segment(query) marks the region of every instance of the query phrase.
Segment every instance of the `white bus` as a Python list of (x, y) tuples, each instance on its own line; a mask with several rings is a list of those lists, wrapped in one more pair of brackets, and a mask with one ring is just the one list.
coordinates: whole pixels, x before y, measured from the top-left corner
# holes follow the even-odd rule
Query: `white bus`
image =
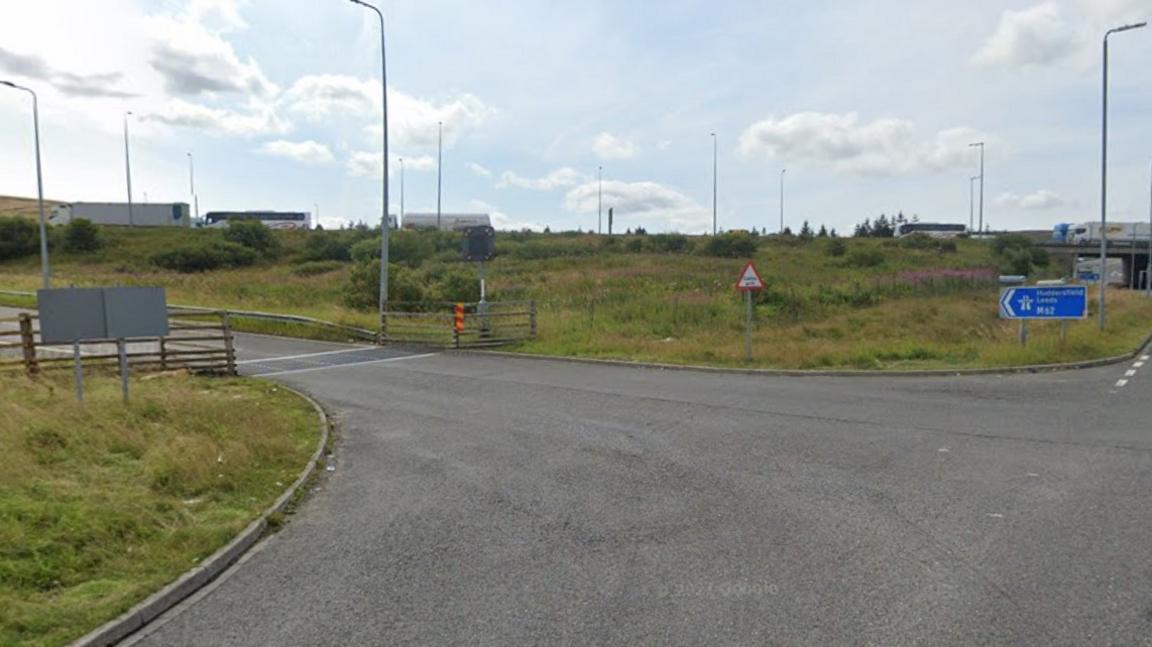
[(229, 221), (238, 220), (258, 220), (268, 227), (274, 229), (309, 229), (309, 214), (305, 212), (248, 211), (241, 212), (210, 212), (205, 215), (205, 226), (212, 228), (222, 228), (227, 226)]
[(968, 233), (967, 227), (963, 224), (929, 223), (916, 222), (912, 223), (902, 223), (897, 226), (894, 233), (894, 237), (899, 238), (915, 234), (921, 234), (936, 238), (955, 238)]

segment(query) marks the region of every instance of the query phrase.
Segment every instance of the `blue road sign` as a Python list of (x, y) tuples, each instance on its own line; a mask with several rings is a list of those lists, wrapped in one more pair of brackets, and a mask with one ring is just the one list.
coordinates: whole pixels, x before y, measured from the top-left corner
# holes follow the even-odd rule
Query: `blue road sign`
[(1087, 315), (1087, 286), (1056, 286), (1054, 287), (1012, 287), (1002, 289), (1000, 299), (1000, 317), (1004, 319), (1081, 319)]

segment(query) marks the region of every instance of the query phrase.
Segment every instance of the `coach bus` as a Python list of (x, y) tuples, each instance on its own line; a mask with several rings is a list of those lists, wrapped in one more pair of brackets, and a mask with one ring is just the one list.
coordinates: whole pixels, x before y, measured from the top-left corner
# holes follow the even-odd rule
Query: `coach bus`
[(212, 228), (226, 227), (230, 221), (239, 220), (256, 220), (273, 229), (309, 229), (309, 214), (305, 212), (249, 211), (242, 212), (210, 212), (205, 215), (205, 226)]
[(921, 234), (936, 238), (954, 238), (967, 234), (968, 230), (966, 226), (962, 224), (932, 223), (913, 222), (915, 223), (902, 223), (897, 226), (894, 233), (894, 237), (899, 238), (915, 234)]

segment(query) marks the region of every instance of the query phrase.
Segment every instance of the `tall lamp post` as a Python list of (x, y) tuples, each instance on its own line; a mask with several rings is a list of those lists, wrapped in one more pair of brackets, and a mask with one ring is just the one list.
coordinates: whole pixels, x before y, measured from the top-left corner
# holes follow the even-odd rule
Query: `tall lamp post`
[(128, 210), (128, 219), (130, 227), (134, 226), (134, 220), (132, 194), (129, 143), (128, 121), (127, 117), (133, 114), (131, 111), (126, 111), (123, 118), (124, 141), (125, 153), (126, 175)]
[(1152, 297), (1152, 181), (1150, 181), (1150, 192), (1149, 223), (1150, 227), (1149, 234), (1149, 240), (1148, 257), (1145, 275), (1145, 288), (1146, 296)]
[(376, 7), (361, 0), (349, 0), (354, 3), (362, 6), (376, 13), (379, 19), (381, 39), (381, 75), (382, 97), (382, 204), (381, 235), (381, 257), (380, 284), (378, 306), (381, 326), (384, 326), (384, 318), (388, 300), (388, 276), (389, 254), (388, 246), (390, 225), (388, 215), (389, 201), (388, 188), (388, 124), (386, 58), (384, 20), (382, 12)]
[(1106, 324), (1105, 304), (1107, 237), (1106, 227), (1107, 177), (1108, 90), (1108, 39), (1113, 34), (1144, 27), (1147, 23), (1142, 22), (1120, 26), (1107, 31), (1103, 37), (1102, 46), (1102, 106), (1101, 155), (1101, 236), (1099, 282), (1099, 327), (1102, 332)]
[(602, 234), (602, 166), (598, 166), (598, 221), (597, 234)]
[(43, 289), (50, 289), (50, 277), (44, 204), (39, 136), (38, 113), (38, 99), (36, 94), (32, 89), (7, 81), (0, 81), (0, 84), (30, 93), (33, 100), (34, 131), (35, 153), (38, 195), (39, 227), (42, 280)]
[(784, 228), (784, 180), (786, 169), (781, 169), (780, 174), (780, 190), (779, 194), (780, 200), (780, 223), (778, 233), (783, 236)]
[(982, 233), (984, 229), (984, 195), (985, 177), (984, 162), (985, 142), (982, 141), (969, 144), (969, 147), (978, 147), (980, 152), (980, 171), (978, 176), (980, 181), (979, 202), (979, 221), (978, 219), (979, 227), (978, 231)]
[(400, 220), (398, 223), (398, 227), (403, 226), (405, 215), (405, 169), (404, 160), (401, 156), (398, 160), (400, 167)]
[(714, 236), (718, 233), (717, 222), (717, 191), (718, 181), (717, 176), (718, 164), (717, 149), (717, 137), (715, 131), (711, 135), (713, 142), (713, 150), (714, 148), (713, 165), (713, 229), (712, 233)]
[(437, 229), (441, 229), (441, 208), (442, 186), (442, 122), (438, 122), (438, 148), (437, 171)]
[(194, 162), (192, 153), (188, 151), (187, 155), (189, 163), (189, 172), (190, 190), (194, 205), (194, 216), (197, 221), (199, 220), (198, 197), (195, 190), (194, 179)]
[(974, 219), (974, 191), (975, 181), (979, 179), (979, 176), (971, 176), (969, 184), (969, 198), (970, 196), (969, 204), (969, 232), (971, 233), (975, 224)]

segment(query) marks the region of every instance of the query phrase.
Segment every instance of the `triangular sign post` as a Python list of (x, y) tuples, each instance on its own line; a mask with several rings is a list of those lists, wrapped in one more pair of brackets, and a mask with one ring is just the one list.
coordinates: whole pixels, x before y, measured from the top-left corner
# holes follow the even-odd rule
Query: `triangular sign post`
[(743, 291), (757, 291), (765, 288), (764, 282), (751, 261), (748, 261), (741, 273), (739, 278), (735, 285), (735, 289)]

